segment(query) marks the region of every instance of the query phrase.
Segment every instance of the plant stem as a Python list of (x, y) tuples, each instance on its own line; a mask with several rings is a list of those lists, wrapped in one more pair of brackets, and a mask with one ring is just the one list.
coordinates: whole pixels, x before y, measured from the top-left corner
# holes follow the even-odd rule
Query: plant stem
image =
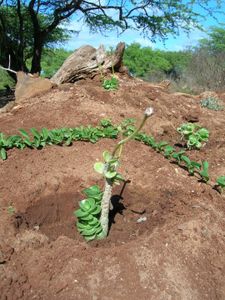
[(101, 213), (100, 222), (102, 227), (103, 233), (102, 231), (101, 239), (105, 238), (107, 236), (108, 232), (109, 220), (108, 215), (109, 217), (110, 199), (111, 199), (113, 182), (112, 180), (106, 179), (105, 182), (105, 187), (101, 204)]

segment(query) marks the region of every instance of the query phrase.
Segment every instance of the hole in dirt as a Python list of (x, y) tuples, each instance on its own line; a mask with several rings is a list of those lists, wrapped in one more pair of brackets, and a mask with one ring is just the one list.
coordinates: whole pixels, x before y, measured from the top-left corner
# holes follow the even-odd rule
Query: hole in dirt
[[(121, 186), (114, 189), (114, 193), (112, 200), (114, 209), (110, 211), (109, 220), (109, 235), (105, 240), (99, 241), (93, 241), (90, 245), (105, 247), (112, 245), (124, 244), (136, 238), (145, 233), (150, 234), (154, 228), (163, 225), (166, 219), (165, 215), (173, 208), (173, 204), (169, 203), (167, 197), (163, 198), (159, 195), (155, 195), (150, 191), (144, 190), (137, 187), (130, 187), (128, 184), (121, 193)], [(76, 222), (73, 212), (78, 208), (78, 201), (82, 199), (81, 194), (56, 194), (41, 199), (27, 209), (24, 213), (18, 213), (14, 219), (15, 226), (19, 231), (28, 229), (35, 230), (45, 234), (51, 242), (55, 240), (60, 236), (66, 236), (72, 239), (83, 241), (83, 239), (76, 230), (75, 222)]]
[(41, 199), (31, 206), (26, 209), (25, 213), (18, 213), (15, 217), (14, 221), (15, 227), (19, 229), (19, 230), (30, 229), (36, 230), (41, 232), (48, 236), (50, 240), (54, 240), (63, 235), (68, 237), (74, 239), (76, 233), (75, 222), (75, 218), (73, 214), (74, 210), (77, 209), (76, 203), (80, 196), (79, 194), (56, 194)]

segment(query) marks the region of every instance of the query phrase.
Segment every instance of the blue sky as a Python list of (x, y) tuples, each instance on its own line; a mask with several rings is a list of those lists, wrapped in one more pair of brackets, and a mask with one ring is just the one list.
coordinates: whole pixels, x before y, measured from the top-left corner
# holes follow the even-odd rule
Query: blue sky
[[(144, 46), (149, 46), (156, 49), (161, 49), (166, 50), (177, 51), (185, 49), (187, 47), (196, 45), (198, 40), (207, 36), (206, 32), (203, 32), (198, 29), (193, 28), (188, 36), (183, 32), (181, 31), (179, 36), (175, 37), (169, 36), (164, 45), (161, 41), (156, 41), (156, 43), (153, 43), (147, 39), (143, 38), (139, 32), (130, 30), (125, 31), (122, 35), (118, 36), (116, 31), (114, 32), (109, 32), (107, 36), (103, 36), (97, 33), (91, 34), (87, 26), (74, 18), (70, 23), (69, 28), (75, 30), (80, 31), (79, 35), (73, 34), (71, 38), (64, 47), (69, 50), (73, 50), (81, 46), (86, 45), (91, 45), (97, 48), (101, 43), (107, 47), (111, 46), (115, 47), (118, 42), (122, 41), (130, 45), (133, 42), (137, 42)], [(201, 8), (197, 7), (197, 11), (205, 15), (206, 18), (202, 23), (206, 31), (212, 26), (218, 25), (217, 21), (207, 15)], [(219, 22), (223, 23), (223, 28), (225, 25), (225, 19), (224, 15), (218, 14), (216, 16)], [(221, 1), (223, 2), (222, 8), (225, 12), (225, 1)], [(213, 6), (215, 3), (215, 1), (211, 1)]]

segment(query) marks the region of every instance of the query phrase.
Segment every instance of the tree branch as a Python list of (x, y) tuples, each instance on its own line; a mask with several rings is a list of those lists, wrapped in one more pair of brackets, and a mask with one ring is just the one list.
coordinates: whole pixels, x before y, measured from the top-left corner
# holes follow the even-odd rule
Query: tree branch
[(17, 72), (11, 69), (11, 57), (9, 54), (9, 61), (8, 68), (6, 68), (0, 65), (0, 68), (7, 71), (12, 73), (17, 74)]

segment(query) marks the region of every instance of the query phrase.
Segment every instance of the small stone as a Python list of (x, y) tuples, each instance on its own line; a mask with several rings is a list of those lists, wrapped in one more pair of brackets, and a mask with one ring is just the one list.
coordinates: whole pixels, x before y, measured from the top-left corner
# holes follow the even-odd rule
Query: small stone
[(147, 221), (147, 217), (145, 216), (141, 217), (137, 220), (137, 223), (141, 223)]

